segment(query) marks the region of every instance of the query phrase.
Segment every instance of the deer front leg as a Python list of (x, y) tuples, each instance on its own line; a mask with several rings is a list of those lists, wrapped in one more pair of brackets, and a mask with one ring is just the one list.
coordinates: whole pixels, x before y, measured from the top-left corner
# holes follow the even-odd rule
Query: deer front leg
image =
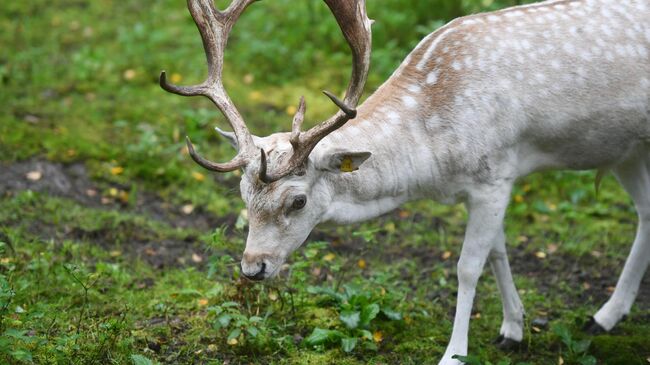
[(503, 220), (510, 196), (511, 186), (508, 182), (498, 186), (483, 187), (471, 192), (466, 204), (469, 214), (469, 218), (464, 241), (457, 267), (458, 289), (456, 311), (451, 339), (448, 345), (440, 365), (456, 365), (462, 362), (451, 358), (455, 355), (467, 355), (469, 322), (477, 283), (489, 255), (495, 245), (503, 235)]

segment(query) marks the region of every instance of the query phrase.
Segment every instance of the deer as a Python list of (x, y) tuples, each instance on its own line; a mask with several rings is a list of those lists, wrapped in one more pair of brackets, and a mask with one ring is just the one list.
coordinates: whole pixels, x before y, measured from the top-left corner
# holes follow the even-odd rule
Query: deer
[(241, 264), (241, 274), (256, 282), (276, 276), (289, 255), (303, 244), (316, 225), (327, 222), (346, 224), (375, 218), (415, 199), (431, 199), (443, 204), (464, 203), (468, 212), (467, 228), (457, 264), (457, 303), (450, 340), (439, 364), (461, 364), (454, 355), (467, 355), (469, 323), (477, 283), (487, 262), (491, 266), (502, 301), (504, 315), (496, 345), (507, 349), (523, 340), (524, 309), (513, 280), (506, 249), (504, 219), (515, 181), (534, 172), (559, 169), (611, 171), (633, 200), (638, 216), (638, 229), (631, 250), (611, 298), (590, 318), (585, 330), (593, 333), (610, 331), (631, 309), (650, 259), (650, 0), (553, 0), (458, 18), (423, 38), (387, 81), (358, 106), (369, 70), (371, 45), (371, 22), (367, 15), (365, 0), (325, 0), (352, 52), (352, 72), (343, 100), (330, 92), (324, 92), (338, 107), (336, 114), (305, 131), (301, 129), (307, 105), (302, 97), (289, 132), (260, 137), (252, 135), (224, 87), (222, 79), (224, 53), (231, 30), (243, 11), (256, 0), (233, 0), (224, 11), (216, 9), (213, 0), (187, 0), (188, 7), (200, 33), (207, 58), (208, 76), (202, 84), (181, 87), (168, 82), (164, 70), (160, 76), (160, 87), (169, 92), (185, 96), (203, 95), (212, 101), (227, 119), (233, 132), (215, 129), (237, 149), (237, 155), (227, 163), (212, 162), (198, 154), (188, 136), (187, 149), (194, 162), (208, 170), (220, 173), (241, 170), (240, 191), (249, 215), (249, 230)]

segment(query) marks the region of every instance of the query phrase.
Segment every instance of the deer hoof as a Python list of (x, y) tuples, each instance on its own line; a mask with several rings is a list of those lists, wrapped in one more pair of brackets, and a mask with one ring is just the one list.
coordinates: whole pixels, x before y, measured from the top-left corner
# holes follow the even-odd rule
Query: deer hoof
[(590, 317), (588, 321), (584, 325), (582, 330), (586, 333), (592, 335), (600, 335), (606, 333), (607, 331), (599, 324), (596, 321), (593, 317)]
[(499, 335), (493, 342), (497, 348), (503, 351), (511, 351), (519, 349), (521, 346), (521, 342), (506, 337), (502, 335)]

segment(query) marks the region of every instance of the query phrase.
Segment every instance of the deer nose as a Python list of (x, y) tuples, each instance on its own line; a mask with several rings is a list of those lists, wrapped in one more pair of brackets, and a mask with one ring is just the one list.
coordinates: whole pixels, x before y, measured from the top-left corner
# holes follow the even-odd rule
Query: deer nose
[[(265, 278), (266, 262), (260, 261), (254, 264), (246, 264), (246, 266), (242, 260), (241, 267), (241, 272), (243, 276), (250, 280), (255, 281), (260, 281)], [(259, 269), (255, 272), (255, 268)]]

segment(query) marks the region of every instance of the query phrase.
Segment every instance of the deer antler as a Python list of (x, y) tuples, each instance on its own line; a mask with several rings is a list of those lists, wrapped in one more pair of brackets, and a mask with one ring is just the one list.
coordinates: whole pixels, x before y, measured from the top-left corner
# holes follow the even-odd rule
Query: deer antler
[(225, 116), (234, 131), (239, 149), (237, 156), (228, 163), (215, 163), (203, 158), (196, 153), (192, 144), (187, 137), (187, 145), (191, 156), (196, 163), (209, 170), (220, 172), (232, 171), (245, 166), (256, 154), (252, 137), (243, 119), (226, 92), (222, 82), (222, 76), (224, 53), (230, 32), (236, 22), (247, 6), (258, 0), (234, 0), (224, 12), (216, 9), (212, 0), (187, 0), (188, 7), (201, 35), (208, 65), (208, 75), (205, 81), (199, 85), (189, 86), (177, 86), (167, 82), (165, 70), (160, 73), (160, 86), (166, 91), (180, 95), (187, 96), (203, 95), (209, 98)]
[[(326, 136), (342, 126), (350, 120), (356, 117), (356, 112), (355, 108), (361, 96), (367, 77), (370, 63), (371, 41), (371, 22), (366, 13), (365, 0), (324, 0), (334, 15), (351, 49), (353, 57), (352, 72), (344, 100), (340, 100), (330, 92), (324, 91), (325, 95), (329, 97), (341, 110), (336, 114), (325, 121), (303, 133), (300, 130), (304, 117), (305, 110), (304, 99), (301, 99), (300, 106), (292, 124), (292, 131), (290, 141), (293, 148), (293, 155), (284, 162), (274, 167), (274, 172), (269, 174), (266, 167), (260, 168), (260, 179), (264, 182), (269, 183), (277, 180), (303, 167), (314, 147)], [(266, 159), (262, 150), (261, 162), (265, 165)]]

